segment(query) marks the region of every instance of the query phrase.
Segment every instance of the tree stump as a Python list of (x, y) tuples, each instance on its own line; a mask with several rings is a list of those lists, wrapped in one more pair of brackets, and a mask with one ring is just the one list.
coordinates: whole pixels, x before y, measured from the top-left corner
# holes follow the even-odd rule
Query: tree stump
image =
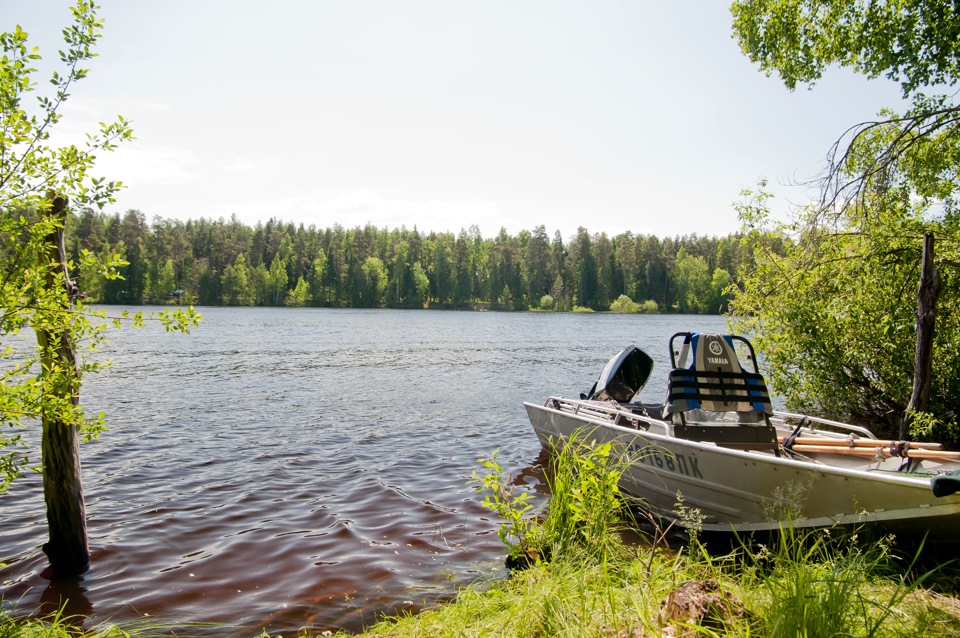
[(674, 627), (674, 635), (694, 635), (698, 633), (691, 625), (721, 630), (726, 622), (735, 618), (742, 618), (745, 613), (743, 602), (735, 597), (724, 592), (716, 580), (711, 579), (702, 581), (686, 581), (670, 592), (661, 605), (660, 622), (667, 626), (678, 624), (690, 626), (679, 629)]
[(924, 237), (920, 282), (918, 292), (918, 306), (916, 314), (917, 343), (915, 357), (915, 370), (912, 394), (900, 424), (900, 439), (906, 441), (910, 440), (909, 429), (913, 413), (926, 411), (929, 405), (932, 377), (933, 344), (936, 315), (936, 305), (941, 288), (941, 281), (938, 270), (934, 267), (934, 234), (927, 232)]
[[(54, 395), (44, 405), (42, 419), (42, 454), (44, 497), (46, 503), (49, 540), (43, 547), (55, 577), (72, 577), (83, 573), (89, 568), (89, 554), (79, 452), (79, 433), (76, 425), (53, 405), (79, 406), (79, 373), (68, 320), (33, 326), (36, 333), (46, 391)], [(46, 266), (46, 284), (49, 291), (57, 286), (65, 286), (62, 307), (64, 313), (71, 312), (74, 287), (68, 275), (62, 227), (67, 215), (67, 198), (48, 193), (53, 203), (50, 213), (58, 222), (58, 226), (48, 237), (45, 254), (41, 256), (41, 266)]]

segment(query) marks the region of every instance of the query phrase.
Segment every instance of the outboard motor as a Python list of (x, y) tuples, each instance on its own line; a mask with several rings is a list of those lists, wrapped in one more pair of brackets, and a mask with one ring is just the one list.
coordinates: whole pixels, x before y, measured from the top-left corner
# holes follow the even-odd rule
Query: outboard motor
[(598, 400), (612, 399), (621, 403), (634, 402), (649, 378), (653, 367), (653, 359), (637, 346), (630, 345), (619, 352), (608, 362), (600, 374), (598, 379), (587, 394), (581, 394), (581, 399)]

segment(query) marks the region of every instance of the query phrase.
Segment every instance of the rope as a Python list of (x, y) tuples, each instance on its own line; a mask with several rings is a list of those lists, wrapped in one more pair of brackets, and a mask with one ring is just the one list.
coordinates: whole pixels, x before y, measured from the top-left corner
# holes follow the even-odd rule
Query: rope
[(807, 424), (808, 418), (802, 418), (797, 426), (789, 436), (785, 438), (781, 446), (785, 451), (792, 452), (792, 447), (794, 444), (795, 440), (803, 428)]

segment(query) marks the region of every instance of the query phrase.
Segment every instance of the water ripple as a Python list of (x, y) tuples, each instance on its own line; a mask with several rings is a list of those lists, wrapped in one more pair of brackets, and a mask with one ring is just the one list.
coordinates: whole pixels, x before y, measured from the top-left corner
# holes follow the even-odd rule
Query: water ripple
[[(540, 450), (520, 403), (556, 393), (574, 395), (588, 388), (608, 357), (628, 343), (648, 344), (664, 376), (667, 336), (680, 329), (721, 330), (719, 318), (287, 309), (207, 309), (204, 324), (190, 336), (167, 336), (160, 328), (115, 333), (109, 350), (114, 366), (85, 380), (82, 399), (89, 412), (106, 411), (111, 430), (82, 449), (92, 565), (90, 572), (74, 583), (49, 583), (40, 575), (47, 563), (39, 548), (46, 539), (42, 486), (37, 476), (27, 476), (0, 497), (0, 579), (3, 604), (28, 612), (71, 599), (67, 612), (89, 616), (88, 624), (150, 616), (192, 635), (241, 635), (295, 631), (301, 627), (356, 630), (385, 614), (416, 611), (448, 597), (474, 579), (502, 573), (503, 551), (495, 532), (497, 523), (468, 481), (478, 458), (499, 447), (501, 462), (516, 474), (534, 462)], [(666, 392), (654, 378), (653, 392)], [(207, 630), (194, 623), (219, 623)]]

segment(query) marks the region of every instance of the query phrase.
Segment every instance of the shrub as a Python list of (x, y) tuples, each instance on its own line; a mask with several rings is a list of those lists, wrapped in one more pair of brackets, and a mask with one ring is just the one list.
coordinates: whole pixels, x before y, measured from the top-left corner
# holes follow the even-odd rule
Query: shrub
[(659, 307), (656, 301), (652, 300), (647, 300), (639, 306), (638, 312), (644, 314), (659, 314)]
[(610, 304), (610, 311), (616, 313), (632, 314), (638, 312), (640, 307), (637, 303), (632, 300), (629, 296), (622, 294), (615, 301)]

